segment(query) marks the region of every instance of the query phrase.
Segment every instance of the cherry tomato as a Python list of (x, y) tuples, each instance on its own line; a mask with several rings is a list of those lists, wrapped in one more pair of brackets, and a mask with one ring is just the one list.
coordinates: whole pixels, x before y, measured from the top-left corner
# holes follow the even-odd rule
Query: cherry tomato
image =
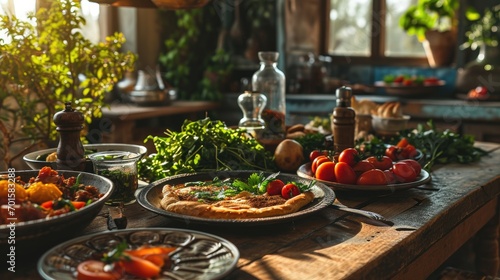
[(352, 167), (353, 166), (359, 161), (359, 154), (357, 150), (353, 148), (347, 148), (340, 153), (338, 160), (340, 162), (344, 162), (348, 164), (348, 165)]
[(406, 159), (412, 159), (416, 157), (418, 152), (417, 153), (417, 149), (413, 145), (409, 144), (405, 147), (404, 146), (404, 150), (406, 154)]
[(396, 147), (400, 147), (401, 148), (406, 147), (409, 143), (407, 139), (408, 138), (402, 137), (404, 138), (401, 138), (399, 142), (396, 145)]
[(371, 156), (367, 158), (366, 161), (370, 162), (376, 168), (382, 170), (386, 170), (391, 168), (393, 163), (393, 161), (387, 156), (378, 157), (374, 156)]
[(318, 156), (312, 163), (311, 168), (311, 170), (314, 174), (316, 171), (318, 166), (325, 162), (329, 162), (332, 161), (332, 160), (325, 156)]
[(88, 260), (80, 263), (77, 267), (77, 280), (112, 280), (121, 279), (123, 275), (120, 266), (116, 265), (113, 270), (109, 272), (105, 272), (104, 269), (105, 263), (100, 261), (94, 260)]
[(375, 168), (374, 165), (366, 160), (361, 160), (353, 166), (353, 169), (358, 177), (363, 173), (367, 171)]
[(289, 199), (300, 194), (300, 190), (296, 185), (292, 183), (288, 183), (283, 187), (282, 192), (281, 194), (283, 198), (288, 199)]
[(284, 182), (278, 179), (275, 179), (267, 184), (266, 189), (266, 191), (269, 196), (276, 195), (281, 195), (281, 191), (285, 184), (284, 183)]
[(413, 167), (410, 164), (402, 162), (398, 162), (393, 165), (392, 170), (396, 177), (399, 182), (410, 182), (415, 181), (417, 176), (415, 171)]
[(396, 177), (394, 173), (393, 174), (392, 170), (385, 170), (383, 171), (385, 176), (386, 176), (387, 184), (396, 184), (398, 182)]
[(385, 156), (389, 157), (392, 161), (397, 161), (397, 156), (398, 150), (396, 146), (392, 146), (392, 145), (388, 147), (387, 147), (385, 152)]
[(312, 150), (309, 156), (310, 162), (313, 162), (315, 158), (317, 158), (319, 156), (329, 156), (329, 151), (325, 150)]
[(412, 159), (406, 159), (399, 161), (402, 162), (410, 164), (415, 171), (415, 172), (417, 176), (420, 175), (421, 171), (421, 165), (416, 161)]
[(357, 177), (353, 169), (348, 163), (344, 162), (338, 162), (335, 166), (334, 170), (335, 172), (335, 176), (338, 183), (347, 184), (355, 184), (357, 179)]
[(336, 181), (335, 173), (335, 169), (336, 163), (332, 161), (328, 162), (325, 162), (320, 165), (317, 169), (315, 173), (315, 177), (318, 179), (328, 181), (332, 181), (332, 182)]
[(386, 185), (388, 182), (385, 174), (383, 170), (377, 169), (372, 169), (365, 172), (360, 175), (356, 182), (356, 184), (361, 185)]

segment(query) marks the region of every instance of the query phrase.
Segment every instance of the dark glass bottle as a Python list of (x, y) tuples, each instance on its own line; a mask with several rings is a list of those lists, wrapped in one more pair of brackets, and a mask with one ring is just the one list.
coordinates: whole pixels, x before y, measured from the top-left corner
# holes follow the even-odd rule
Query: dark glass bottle
[(354, 147), (355, 119), (355, 112), (351, 105), (351, 100), (352, 92), (351, 88), (343, 86), (343, 87), (336, 89), (336, 106), (333, 111), (332, 118), (332, 129), (334, 145), (334, 152), (337, 154), (341, 153), (344, 149)]

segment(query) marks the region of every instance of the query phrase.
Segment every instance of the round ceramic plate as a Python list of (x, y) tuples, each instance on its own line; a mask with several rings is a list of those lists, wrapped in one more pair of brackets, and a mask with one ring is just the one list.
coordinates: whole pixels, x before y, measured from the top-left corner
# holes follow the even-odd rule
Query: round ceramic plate
[(313, 180), (313, 179), (326, 185), (332, 187), (336, 190), (340, 190), (371, 191), (392, 191), (403, 190), (416, 187), (424, 184), (430, 181), (431, 177), (429, 173), (422, 169), (420, 175), (418, 176), (416, 181), (405, 183), (392, 184), (384, 185), (353, 185), (343, 184), (335, 182), (327, 181), (314, 178), (313, 172), (311, 170), (311, 163), (308, 163), (301, 165), (297, 171), (298, 176), (304, 178)]
[[(325, 185), (321, 183), (317, 183), (313, 186), (312, 191), (316, 197), (313, 201), (297, 212), (285, 215), (272, 217), (241, 219), (217, 219), (203, 218), (180, 214), (167, 211), (161, 208), (160, 203), (162, 197), (161, 192), (164, 185), (169, 184), (175, 185), (188, 182), (213, 180), (216, 177), (222, 180), (229, 178), (236, 178), (247, 179), (253, 173), (257, 173), (260, 171), (227, 171), (223, 172), (201, 173), (186, 174), (174, 176), (159, 180), (142, 189), (139, 194), (137, 200), (139, 204), (148, 210), (166, 217), (182, 221), (186, 223), (217, 224), (235, 226), (272, 224), (285, 222), (301, 218), (314, 213), (332, 204), (335, 199), (335, 193)], [(289, 174), (281, 174), (276, 177), (284, 182), (293, 181), (308, 184), (312, 181), (307, 178), (301, 178), (295, 175)], [(266, 177), (271, 174), (265, 174)]]
[(399, 84), (387, 84), (383, 81), (379, 81), (375, 82), (375, 87), (384, 89), (388, 95), (409, 96), (417, 96), (428, 95), (433, 93), (437, 93), (439, 89), (445, 85), (445, 80), (440, 80), (437, 84), (429, 85), (413, 85), (407, 86)]
[[(109, 252), (124, 240), (132, 249), (145, 245), (164, 245), (178, 248), (169, 254), (172, 266), (162, 268), (162, 276), (154, 279), (219, 279), (228, 275), (236, 266), (240, 255), (236, 246), (230, 242), (220, 237), (206, 233), (190, 230), (170, 228), (142, 228), (105, 232), (79, 237), (61, 244), (47, 251), (38, 261), (38, 272), (45, 279), (61, 280), (70, 279), (76, 279), (76, 266), (84, 260), (95, 259), (99, 260), (103, 253)], [(125, 279), (138, 279), (131, 276)]]

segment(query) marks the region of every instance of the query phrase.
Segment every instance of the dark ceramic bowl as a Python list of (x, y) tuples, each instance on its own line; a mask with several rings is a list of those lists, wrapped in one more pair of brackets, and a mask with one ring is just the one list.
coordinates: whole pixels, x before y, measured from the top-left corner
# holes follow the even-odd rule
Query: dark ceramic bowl
[[(100, 199), (78, 210), (49, 218), (16, 223), (14, 227), (4, 224), (0, 225), (0, 247), (3, 253), (11, 246), (15, 246), (15, 251), (18, 256), (29, 253), (28, 257), (35, 254), (47, 246), (52, 245), (69, 238), (75, 233), (79, 232), (90, 224), (97, 216), (112, 193), (113, 187), (113, 183), (105, 177), (90, 173), (62, 170), (64, 171), (58, 171), (59, 175), (64, 175), (66, 178), (80, 175), (80, 181), (82, 184), (95, 186), (103, 195)], [(31, 178), (38, 176), (39, 170), (28, 170), (18, 171), (16, 170), (11, 173), (16, 176), (20, 176), (22, 180), (26, 182)], [(0, 174), (8, 174), (5, 172), (1, 172)]]
[[(147, 148), (143, 146), (139, 145), (128, 144), (112, 143), (104, 143), (102, 144), (83, 144), (84, 148), (87, 155), (91, 153), (109, 151), (126, 151), (139, 154), (141, 155), (141, 158), (145, 156), (147, 152)], [(41, 150), (26, 154), (23, 158), (30, 168), (34, 170), (39, 170), (45, 166), (49, 166), (53, 169), (57, 169), (57, 165), (56, 162), (48, 162), (44, 160), (50, 153), (56, 152), (57, 148), (51, 148), (42, 150)], [(87, 157), (84, 171), (86, 172), (93, 173), (93, 165), (91, 161)]]

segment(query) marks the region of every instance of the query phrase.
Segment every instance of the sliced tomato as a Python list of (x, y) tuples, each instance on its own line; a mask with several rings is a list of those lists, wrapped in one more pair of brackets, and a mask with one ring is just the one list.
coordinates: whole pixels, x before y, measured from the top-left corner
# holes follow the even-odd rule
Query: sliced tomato
[(113, 270), (108, 272), (109, 271), (104, 271), (105, 263), (101, 261), (93, 260), (88, 260), (80, 263), (77, 267), (77, 280), (114, 280), (121, 279), (123, 275), (123, 271), (122, 271), (120, 266), (115, 265)]
[(300, 189), (296, 185), (292, 183), (289, 183), (285, 185), (282, 190), (282, 197), (286, 199), (289, 199), (300, 194)]
[(126, 272), (135, 276), (142, 278), (153, 278), (159, 276), (161, 271), (161, 267), (148, 260), (133, 255), (127, 254), (129, 260), (120, 261), (119, 264), (124, 270)]
[(357, 177), (353, 169), (350, 165), (345, 162), (338, 162), (335, 166), (335, 174), (336, 180), (338, 183), (347, 184), (356, 184)]
[(382, 170), (378, 169), (373, 169), (365, 172), (360, 175), (356, 182), (359, 185), (386, 185), (388, 182), (386, 176)]
[(284, 182), (278, 179), (275, 179), (267, 184), (266, 189), (267, 195), (271, 195), (269, 196), (276, 195), (281, 195), (281, 191), (285, 184)]
[(335, 172), (335, 167), (336, 163), (332, 161), (328, 162), (326, 162), (321, 164), (317, 169), (315, 173), (315, 178), (322, 180), (329, 181), (333, 182), (336, 181)]
[(83, 208), (86, 204), (86, 202), (82, 201), (71, 201), (71, 202), (75, 208), (75, 209), (79, 209)]

